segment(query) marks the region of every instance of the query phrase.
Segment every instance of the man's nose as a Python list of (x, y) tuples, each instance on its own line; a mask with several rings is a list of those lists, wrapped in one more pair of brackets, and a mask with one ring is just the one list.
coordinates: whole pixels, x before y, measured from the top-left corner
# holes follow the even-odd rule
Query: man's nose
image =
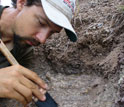
[(40, 32), (36, 34), (36, 37), (40, 43), (44, 44), (49, 36), (50, 36), (50, 30), (49, 29), (45, 29), (43, 30), (42, 28)]

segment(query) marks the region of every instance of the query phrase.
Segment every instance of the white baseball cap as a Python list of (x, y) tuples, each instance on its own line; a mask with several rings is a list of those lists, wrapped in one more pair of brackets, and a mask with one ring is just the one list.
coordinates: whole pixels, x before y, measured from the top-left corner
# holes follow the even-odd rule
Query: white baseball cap
[(64, 28), (66, 33), (71, 41), (75, 42), (77, 39), (77, 35), (74, 30), (70, 22), (73, 16), (75, 9), (75, 0), (41, 0), (42, 6), (45, 13), (49, 20), (50, 20), (57, 25), (62, 27)]

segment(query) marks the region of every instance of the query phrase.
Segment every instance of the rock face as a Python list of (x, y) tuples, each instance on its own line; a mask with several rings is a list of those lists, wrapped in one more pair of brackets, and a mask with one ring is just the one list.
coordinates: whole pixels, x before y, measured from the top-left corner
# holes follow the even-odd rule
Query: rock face
[[(35, 62), (34, 66), (31, 65), (31, 69), (38, 73), (40, 77), (44, 79), (48, 83), (51, 88), (49, 92), (58, 103), (60, 107), (124, 107), (124, 101), (123, 103), (124, 95), (123, 77), (124, 73), (124, 13), (120, 10), (120, 6), (124, 4), (124, 0), (77, 0), (77, 8), (75, 16), (72, 22), (75, 28), (78, 35), (78, 41), (75, 43), (70, 42), (67, 37), (64, 31), (59, 34), (54, 35), (48, 40), (46, 44), (35, 48), (34, 58)], [(10, 100), (2, 103), (1, 106), (5, 107), (15, 107), (18, 103), (14, 101)], [(122, 81), (119, 84), (120, 77)], [(30, 107), (36, 107), (31, 104)], [(7, 102), (5, 106), (2, 105)]]

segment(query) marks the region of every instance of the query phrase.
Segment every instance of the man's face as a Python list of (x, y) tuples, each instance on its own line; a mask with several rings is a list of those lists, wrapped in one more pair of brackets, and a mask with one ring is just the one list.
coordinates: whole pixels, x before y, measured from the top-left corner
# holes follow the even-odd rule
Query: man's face
[(40, 43), (45, 43), (47, 39), (48, 38), (54, 33), (58, 33), (60, 32), (62, 28), (53, 23), (48, 19), (43, 10), (41, 6), (36, 6), (34, 5), (30, 7), (25, 6), (20, 10), (15, 19), (14, 27), (13, 28), (13, 32), (17, 35), (18, 35), (27, 43), (31, 45), (38, 45)]

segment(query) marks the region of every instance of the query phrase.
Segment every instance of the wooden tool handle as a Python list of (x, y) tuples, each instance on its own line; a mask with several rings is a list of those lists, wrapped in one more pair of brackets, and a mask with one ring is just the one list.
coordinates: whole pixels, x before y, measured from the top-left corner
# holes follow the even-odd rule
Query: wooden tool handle
[(6, 57), (10, 64), (15, 65), (15, 64), (19, 64), (12, 54), (10, 52), (1, 39), (0, 40), (0, 50), (4, 55)]

